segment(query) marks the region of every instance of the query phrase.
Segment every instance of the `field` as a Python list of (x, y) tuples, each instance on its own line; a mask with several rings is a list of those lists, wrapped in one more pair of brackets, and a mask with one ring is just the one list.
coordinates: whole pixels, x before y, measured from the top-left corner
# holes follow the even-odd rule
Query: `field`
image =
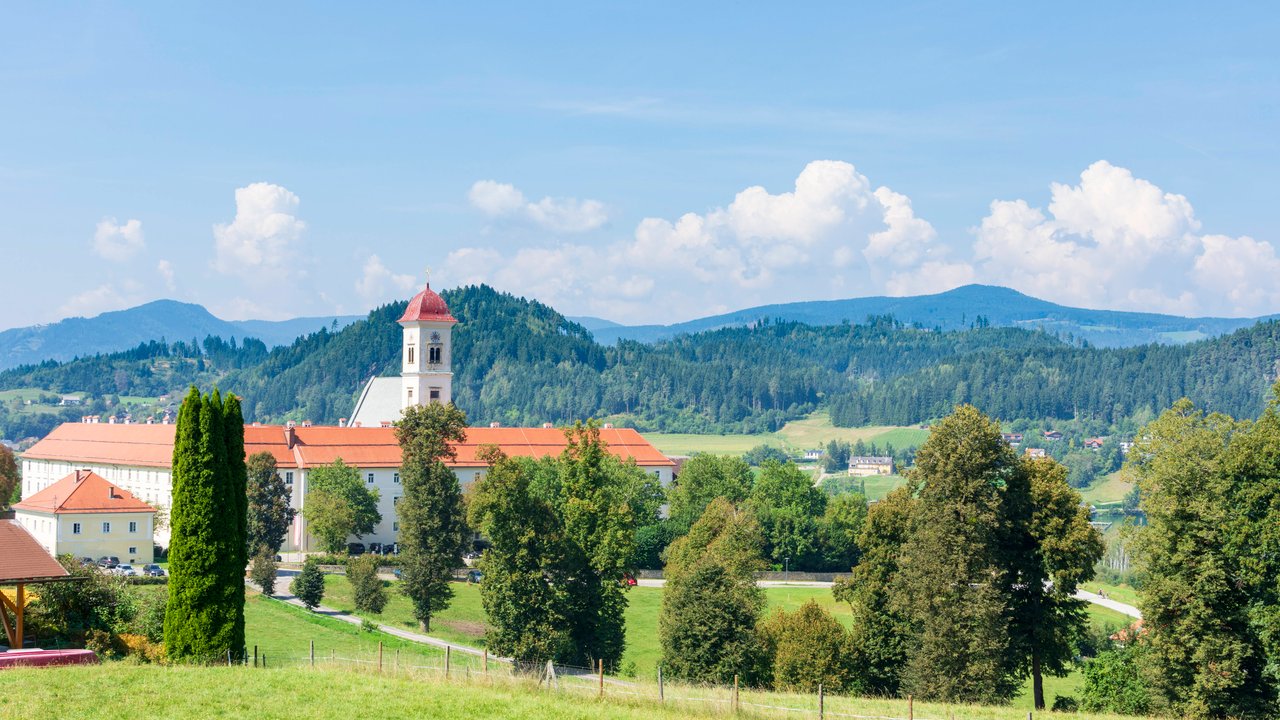
[[(633, 587), (628, 593), (629, 604), (626, 614), (626, 650), (622, 663), (623, 675), (646, 681), (654, 680), (661, 653), (657, 628), (663, 589), (655, 587)], [(484, 647), (484, 615), (479, 596), (479, 586), (454, 583), (455, 596), (452, 606), (435, 620), (430, 634), (445, 640), (476, 647)], [(793, 611), (812, 598), (848, 627), (853, 623), (850, 606), (834, 601), (829, 588), (804, 586), (771, 586), (764, 588), (770, 612), (778, 608)], [(407, 599), (395, 592), (394, 583), (388, 583), (389, 603), (382, 614), (369, 616), (386, 624), (417, 630)], [(353, 611), (350, 586), (344, 575), (328, 575), (324, 606)], [(1063, 678), (1045, 676), (1046, 697), (1051, 701), (1054, 695), (1077, 695), (1082, 678), (1078, 670)], [(1089, 609), (1090, 622), (1099, 627), (1123, 628), (1133, 621), (1120, 613), (1093, 605)], [(1013, 705), (1031, 707), (1029, 684)]]
[(1099, 478), (1093, 485), (1080, 490), (1082, 498), (1086, 503), (1098, 506), (1122, 502), (1124, 498), (1132, 489), (1133, 485), (1127, 478), (1126, 471), (1122, 469)]
[[(731, 716), (732, 690), (667, 685), (665, 705), (659, 703), (655, 685), (618, 686), (605, 684), (605, 699), (599, 699), (593, 678), (562, 678), (556, 689), (540, 686), (531, 679), (453, 675), (446, 681), (439, 672), (386, 671), (382, 673), (346, 667), (332, 667), (323, 662), (316, 668), (257, 669), (242, 667), (167, 667), (123, 664), (5, 671), (7, 686), (19, 691), (0, 694), (0, 716), (36, 720), (71, 717), (118, 718), (311, 718), (317, 720), (349, 720), (353, 718), (478, 720), (546, 718), (554, 720), (626, 720), (646, 718), (718, 718)], [(816, 696), (742, 690), (740, 697), (743, 717), (817, 719)], [(915, 717), (963, 720), (1022, 720), (1027, 710), (1015, 705), (1006, 707), (950, 705), (915, 701)], [(902, 700), (827, 696), (827, 716), (907, 717), (907, 703)], [(1120, 716), (1075, 714), (1081, 720), (1108, 720)]]
[(758, 445), (770, 445), (794, 453), (817, 448), (834, 439), (855, 442), (859, 440), (880, 445), (891, 444), (896, 448), (921, 445), (928, 435), (928, 431), (916, 427), (874, 426), (858, 428), (839, 428), (832, 425), (826, 413), (818, 412), (806, 418), (789, 422), (777, 432), (757, 435), (711, 435), (656, 433), (644, 433), (644, 437), (665, 453), (671, 455), (687, 455), (697, 452), (739, 455)]

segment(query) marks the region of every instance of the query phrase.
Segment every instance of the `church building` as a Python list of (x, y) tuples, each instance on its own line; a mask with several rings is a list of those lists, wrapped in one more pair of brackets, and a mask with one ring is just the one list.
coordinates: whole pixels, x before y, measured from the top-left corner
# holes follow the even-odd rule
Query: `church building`
[[(245, 427), (246, 456), (265, 451), (273, 454), (281, 476), (292, 491), (291, 506), (301, 509), (305, 503), (308, 471), (339, 459), (357, 468), (369, 487), (378, 489), (382, 523), (359, 542), (396, 543), (399, 529), (395, 506), (403, 493), (399, 475), (400, 453), (393, 426), (407, 406), (452, 402), (451, 340), (456, 321), (442, 298), (428, 286), (412, 299), (400, 323), (403, 329), (400, 377), (372, 378), (362, 390), (350, 420), (336, 427), (289, 422), (283, 425), (250, 424)], [(172, 459), (175, 425), (64, 423), (23, 454), (22, 496), (31, 497), (74, 471), (89, 470), (145, 502), (167, 511), (172, 502)], [(486, 466), (478, 457), (484, 445), (496, 445), (509, 456), (537, 458), (560, 455), (568, 445), (563, 431), (549, 423), (537, 428), (468, 427), (465, 440), (454, 448), (458, 456), (451, 466), (464, 488), (484, 472)], [(664, 486), (670, 484), (675, 464), (633, 429), (604, 426), (600, 435), (612, 454), (653, 474)], [(282, 551), (307, 551), (313, 548), (303, 517), (297, 516)], [(168, 528), (157, 528), (156, 543), (168, 546)]]

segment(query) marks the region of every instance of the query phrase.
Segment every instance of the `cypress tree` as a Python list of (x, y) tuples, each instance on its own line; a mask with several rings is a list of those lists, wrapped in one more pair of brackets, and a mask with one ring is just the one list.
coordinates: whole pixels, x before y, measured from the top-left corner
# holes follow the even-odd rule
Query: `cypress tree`
[(247, 539), (247, 510), (248, 504), (246, 459), (244, 445), (244, 421), (239, 397), (229, 394), (224, 405), (224, 438), (226, 443), (228, 492), (230, 502), (226, 506), (232, 531), (226, 581), (229, 592), (228, 609), (232, 619), (231, 646), (234, 652), (243, 653), (245, 645), (244, 582), (245, 571), (249, 561)]
[(208, 649), (196, 639), (206, 635), (204, 609), (209, 603), (208, 597), (213, 581), (208, 555), (210, 550), (202, 541), (201, 525), (212, 516), (212, 488), (199, 477), (200, 417), (204, 400), (193, 385), (180, 406), (176, 421), (174, 451), (172, 463), (172, 504), (170, 512), (171, 540), (169, 554), (170, 572), (164, 634), (167, 657), (174, 660), (196, 657), (206, 653)]

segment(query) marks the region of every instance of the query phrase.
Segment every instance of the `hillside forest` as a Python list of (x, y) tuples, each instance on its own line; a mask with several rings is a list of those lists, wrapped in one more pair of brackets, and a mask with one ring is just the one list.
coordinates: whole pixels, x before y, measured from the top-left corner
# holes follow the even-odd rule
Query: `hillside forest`
[[(1266, 321), (1221, 337), (1189, 344), (1107, 348), (1072, 343), (1039, 330), (991, 327), (978, 316), (968, 329), (950, 330), (906, 325), (887, 316), (827, 326), (763, 320), (752, 326), (706, 331), (649, 344), (623, 340), (612, 346), (599, 345), (586, 329), (543, 304), (479, 285), (442, 293), (459, 322), (454, 333), (454, 397), (473, 423), (537, 424), (593, 417), (647, 431), (702, 433), (753, 433), (775, 431), (788, 421), (825, 409), (836, 426), (920, 424), (940, 418), (961, 402), (976, 404), (1011, 428), (1072, 424), (1084, 435), (1130, 434), (1182, 396), (1208, 410), (1255, 417), (1280, 365), (1280, 323)], [(11, 440), (42, 435), (58, 423), (87, 414), (123, 415), (131, 406), (154, 414), (188, 385), (219, 386), (244, 398), (246, 420), (268, 422), (290, 419), (332, 424), (351, 413), (358, 392), (368, 377), (398, 373), (403, 301), (375, 309), (364, 319), (339, 330), (325, 328), (271, 351), (260, 340), (212, 337), (144, 343), (128, 351), (18, 367), (0, 374), (0, 436)], [(54, 394), (81, 393), (86, 400), (81, 407), (35, 409), (13, 392), (33, 389)]]

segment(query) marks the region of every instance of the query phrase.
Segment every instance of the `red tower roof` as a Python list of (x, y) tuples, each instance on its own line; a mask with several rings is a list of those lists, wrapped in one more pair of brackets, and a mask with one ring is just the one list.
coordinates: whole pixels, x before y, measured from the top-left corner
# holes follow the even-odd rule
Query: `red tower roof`
[(406, 311), (398, 322), (404, 323), (409, 322), (430, 321), (456, 323), (458, 321), (451, 314), (444, 300), (435, 292), (431, 290), (429, 283), (424, 289), (410, 300)]

